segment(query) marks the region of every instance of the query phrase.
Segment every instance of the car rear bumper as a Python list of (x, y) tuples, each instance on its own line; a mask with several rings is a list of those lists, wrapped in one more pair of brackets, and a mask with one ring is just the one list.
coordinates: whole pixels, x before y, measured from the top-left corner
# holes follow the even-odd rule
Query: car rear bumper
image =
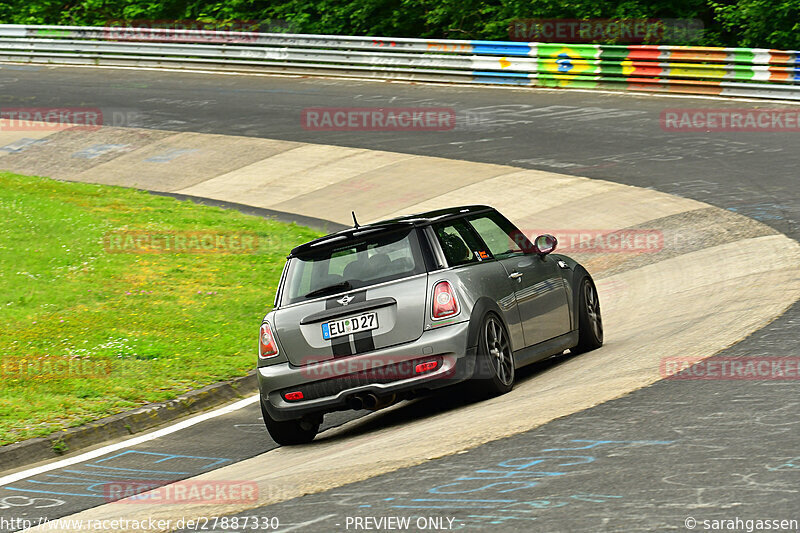
[[(414, 342), (358, 355), (339, 358), (301, 367), (281, 363), (257, 368), (262, 405), (274, 420), (287, 420), (313, 414), (348, 409), (351, 397), (369, 394), (384, 398), (415, 391), (431, 390), (455, 384), (472, 377), (475, 365), (475, 347), (467, 348), (468, 321), (426, 331)], [(436, 360), (438, 365), (431, 371), (416, 374), (416, 364)], [(304, 400), (288, 401), (283, 396), (287, 391), (304, 391)]]

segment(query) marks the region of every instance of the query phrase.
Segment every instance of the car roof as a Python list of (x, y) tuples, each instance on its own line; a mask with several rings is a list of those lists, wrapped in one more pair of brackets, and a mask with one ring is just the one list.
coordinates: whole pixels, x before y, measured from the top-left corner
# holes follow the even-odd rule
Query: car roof
[(371, 233), (380, 233), (425, 225), (467, 215), (495, 210), (491, 207), (486, 205), (468, 205), (435, 210), (415, 214), (411, 214), (349, 228), (332, 233), (306, 243), (291, 250), (290, 257), (314, 250), (324, 248), (329, 244), (333, 246), (337, 243), (346, 241), (352, 238)]

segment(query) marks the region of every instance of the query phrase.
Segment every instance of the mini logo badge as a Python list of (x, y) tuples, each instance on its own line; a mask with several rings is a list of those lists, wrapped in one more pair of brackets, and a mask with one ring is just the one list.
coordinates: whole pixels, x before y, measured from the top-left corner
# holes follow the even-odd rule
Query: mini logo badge
[(355, 297), (347, 295), (345, 295), (345, 296), (338, 300), (336, 301), (339, 303), (344, 306), (348, 305)]

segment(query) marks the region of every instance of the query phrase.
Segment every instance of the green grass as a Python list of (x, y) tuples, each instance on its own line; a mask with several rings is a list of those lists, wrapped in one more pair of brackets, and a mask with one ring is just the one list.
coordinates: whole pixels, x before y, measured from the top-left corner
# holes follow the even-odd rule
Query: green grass
[[(320, 235), (313, 230), (117, 187), (101, 186), (0, 173), (0, 402), (0, 445), (47, 434), (145, 404), (171, 399), (191, 389), (245, 374), (254, 367), (259, 321), (270, 308), (286, 254), (294, 246)], [(255, 248), (247, 253), (134, 253), (109, 250), (110, 233), (124, 231), (184, 235), (188, 232), (209, 231), (220, 234), (258, 235)]]

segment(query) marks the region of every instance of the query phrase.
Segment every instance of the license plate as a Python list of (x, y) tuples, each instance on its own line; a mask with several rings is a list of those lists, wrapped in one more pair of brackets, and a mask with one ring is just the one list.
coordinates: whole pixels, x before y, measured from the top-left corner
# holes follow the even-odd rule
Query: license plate
[(322, 335), (325, 340), (360, 332), (372, 330), (378, 327), (377, 312), (371, 312), (360, 315), (339, 320), (328, 322), (322, 324)]

